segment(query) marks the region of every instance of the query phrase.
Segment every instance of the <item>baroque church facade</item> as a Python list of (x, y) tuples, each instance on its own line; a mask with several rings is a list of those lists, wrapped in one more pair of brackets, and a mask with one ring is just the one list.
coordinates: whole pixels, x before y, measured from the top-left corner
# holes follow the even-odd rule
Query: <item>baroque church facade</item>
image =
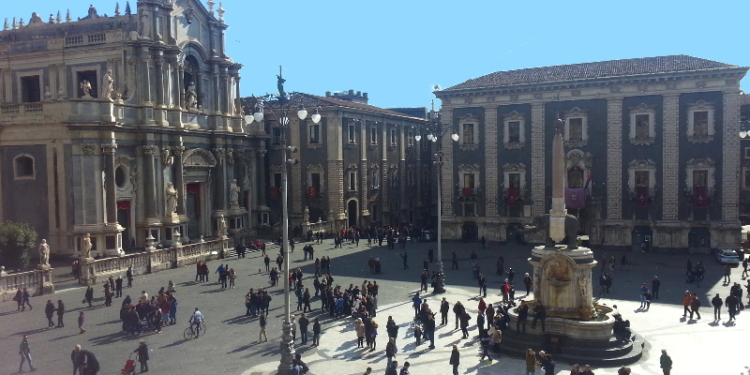
[(86, 16), (73, 21), (70, 13), (45, 20), (35, 13), (27, 23), (7, 20), (0, 34), (0, 158), (0, 219), (31, 223), (51, 247), (53, 253), (79, 254), (83, 235), (91, 233), (92, 255), (118, 255), (129, 249), (143, 247), (148, 238), (167, 247), (179, 239), (183, 243), (217, 236), (226, 228), (231, 233), (252, 226), (257, 220), (258, 190), (255, 184), (261, 171), (267, 137), (263, 129), (245, 125), (239, 104), (240, 66), (225, 54), (223, 8), (214, 9), (213, 0), (204, 5), (194, 0), (140, 0), (132, 10), (129, 3), (123, 10), (117, 5), (113, 16), (101, 15), (92, 5)]
[(521, 240), (522, 228), (535, 217), (547, 213), (551, 204), (551, 158), (549, 153), (557, 119), (563, 120), (566, 158), (566, 203), (569, 212), (580, 217), (583, 234), (595, 245), (650, 250), (688, 249), (695, 252), (708, 252), (711, 248), (738, 247), (740, 242), (740, 160), (750, 155), (740, 155), (740, 106), (743, 99), (738, 85), (749, 68), (683, 55), (630, 59), (495, 72), (436, 92), (442, 102), (441, 117), (462, 136), (456, 144), (445, 138), (442, 195), (444, 237), (453, 239), (485, 237), (497, 241)]

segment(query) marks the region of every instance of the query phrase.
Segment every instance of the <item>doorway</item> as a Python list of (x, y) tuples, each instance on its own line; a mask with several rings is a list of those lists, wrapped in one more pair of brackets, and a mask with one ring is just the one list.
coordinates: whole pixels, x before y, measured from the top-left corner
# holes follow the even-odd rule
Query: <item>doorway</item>
[(188, 220), (188, 226), (187, 224), (188, 233), (182, 235), (187, 237), (197, 238), (201, 235), (200, 222), (201, 217), (200, 194), (200, 183), (190, 183), (186, 185), (186, 212)]
[[(651, 228), (647, 226), (636, 226), (633, 230), (631, 236), (631, 243), (632, 251), (639, 251), (650, 252), (652, 248), (652, 238), (653, 234)], [(643, 248), (641, 247), (643, 244)]]
[(356, 200), (350, 200), (347, 205), (348, 221), (348, 223), (349, 227), (356, 226), (358, 222), (358, 204)]
[(478, 225), (474, 222), (465, 222), (462, 227), (463, 237), (464, 242), (476, 242), (478, 239)]
[(117, 204), (117, 221), (124, 229), (122, 233), (123, 242), (126, 246), (123, 246), (127, 252), (133, 252), (135, 245), (133, 239), (134, 235), (131, 230), (130, 219), (131, 208), (130, 207), (130, 201), (118, 201)]
[(707, 228), (692, 228), (689, 233), (689, 253), (695, 253), (710, 254), (710, 249), (711, 237), (710, 232)]

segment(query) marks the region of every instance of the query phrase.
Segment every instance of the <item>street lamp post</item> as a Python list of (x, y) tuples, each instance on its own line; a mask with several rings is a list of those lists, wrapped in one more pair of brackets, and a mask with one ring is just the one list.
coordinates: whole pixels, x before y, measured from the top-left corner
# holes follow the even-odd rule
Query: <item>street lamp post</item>
[[(286, 93), (283, 86), (285, 81), (282, 76), (280, 66), (280, 73), (277, 77), (278, 95), (269, 94), (256, 100), (255, 114), (244, 117), (248, 124), (254, 121), (263, 121), (265, 108), (269, 110), (278, 121), (281, 130), (281, 142), (283, 155), (282, 170), (282, 252), (284, 260), (284, 320), (282, 326), (282, 334), (280, 346), (281, 356), (277, 374), (282, 375), (292, 375), (292, 363), (295, 353), (292, 333), (291, 312), (290, 273), (289, 239), (287, 164), (297, 165), (300, 161), (292, 158), (289, 154), (297, 152), (296, 147), (287, 145), (286, 134), (286, 129), (289, 125), (291, 112), (295, 109), (297, 115), (300, 120), (306, 119), (308, 114), (303, 102), (305, 98), (296, 93)], [(321, 118), (320, 114), (316, 112), (311, 117), (312, 121), (317, 124)]]
[[(450, 124), (442, 124), (440, 121), (440, 115), (439, 111), (435, 111), (433, 107), (429, 114), (431, 122), (424, 128), (427, 140), (436, 144), (436, 152), (433, 158), (433, 163), (436, 167), (437, 173), (437, 246), (438, 270), (433, 289), (433, 293), (445, 293), (445, 278), (442, 254), (442, 173), (443, 160), (442, 145), (443, 136), (454, 127)], [(456, 132), (451, 132), (451, 139), (454, 143), (459, 140), (459, 136)], [(418, 133), (414, 138), (418, 142), (422, 139), (422, 135)]]

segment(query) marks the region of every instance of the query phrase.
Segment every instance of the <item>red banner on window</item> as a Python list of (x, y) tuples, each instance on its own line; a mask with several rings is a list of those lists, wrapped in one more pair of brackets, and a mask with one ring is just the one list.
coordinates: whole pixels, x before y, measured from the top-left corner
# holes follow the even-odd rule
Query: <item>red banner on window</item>
[(641, 207), (645, 207), (648, 206), (649, 200), (649, 192), (648, 187), (640, 187), (636, 188), (636, 202), (637, 206)]
[(307, 188), (307, 192), (308, 198), (316, 198), (317, 196), (317, 191), (316, 187), (312, 186)]
[(519, 190), (515, 188), (509, 188), (507, 191), (506, 202), (509, 207), (514, 207), (518, 204), (517, 203), (519, 192)]
[(694, 206), (697, 208), (706, 208), (708, 205), (707, 188), (705, 187), (694, 187)]
[(120, 210), (129, 210), (130, 208), (130, 201), (120, 201), (118, 202), (117, 203), (117, 209)]
[(471, 195), (474, 189), (466, 187), (468, 188), (462, 188), (462, 195), (467, 196)]
[(270, 193), (269, 191), (270, 198), (275, 199), (279, 197), (279, 191), (278, 187), (270, 187)]
[(581, 208), (585, 207), (586, 203), (586, 199), (585, 188), (565, 188), (565, 204), (567, 208)]

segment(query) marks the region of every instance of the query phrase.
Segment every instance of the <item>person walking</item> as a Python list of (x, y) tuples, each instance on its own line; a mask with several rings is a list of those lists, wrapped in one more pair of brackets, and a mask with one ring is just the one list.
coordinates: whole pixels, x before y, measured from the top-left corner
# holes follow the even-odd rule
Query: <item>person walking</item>
[(644, 309), (646, 305), (646, 295), (648, 291), (648, 289), (645, 283), (642, 283), (641, 287), (639, 288), (640, 296), (640, 305), (639, 309)]
[(48, 300), (45, 307), (45, 315), (48, 321), (48, 325), (47, 329), (48, 329), (54, 326), (53, 319), (54, 314), (55, 310), (55, 306), (52, 301), (53, 300)]
[(719, 321), (721, 319), (720, 316), (721, 308), (723, 305), (723, 301), (718, 292), (715, 296), (711, 301), (711, 302), (714, 308), (714, 317), (715, 321)]
[(385, 350), (387, 361), (387, 367), (391, 367), (393, 360), (396, 356), (396, 348), (395, 341), (393, 337), (390, 337), (389, 340), (388, 344), (386, 346)]
[(56, 307), (57, 317), (57, 324), (56, 328), (60, 328), (64, 327), (63, 314), (64, 316), (65, 310), (65, 306), (62, 300), (58, 300), (57, 309)]
[(100, 369), (100, 365), (95, 355), (91, 351), (87, 350), (82, 350), (82, 362), (80, 366), (81, 371), (86, 375), (96, 375)]
[(22, 311), (26, 310), (25, 309), (25, 306), (28, 305), (29, 309), (32, 310), (34, 309), (30, 303), (30, 295), (27, 289), (28, 288), (23, 288), (21, 295), (21, 303)]
[(79, 375), (84, 375), (82, 370), (80, 368), (80, 364), (82, 361), (81, 345), (76, 345), (74, 349), (71, 353), (70, 358), (73, 365), (73, 375), (76, 375), (77, 372), (79, 372)]
[(529, 274), (530, 273), (525, 273), (523, 280), (524, 285), (526, 290), (526, 295), (527, 297), (530, 293), (531, 288), (532, 284), (532, 280)]
[(266, 316), (264, 312), (261, 312), (259, 316), (259, 324), (260, 330), (259, 337), (258, 341), (260, 342), (263, 337), (263, 341), (267, 341), (267, 337), (266, 332), (267, 321)]
[(126, 276), (128, 284), (128, 288), (131, 288), (132, 286), (133, 281), (134, 273), (132, 266), (129, 266), (126, 272)]
[[(522, 332), (522, 334), (525, 334), (526, 328), (527, 319), (528, 317), (529, 307), (526, 301), (522, 300), (520, 305), (518, 309), (518, 317), (516, 327), (516, 332)], [(523, 326), (523, 330), (519, 329)]]
[(85, 328), (84, 327), (85, 319), (85, 315), (83, 311), (82, 311), (80, 312), (79, 313), (78, 322), (78, 326), (80, 331), (79, 334), (82, 334), (86, 332)]
[(750, 258), (746, 256), (744, 260), (742, 262), (743, 271), (741, 275), (741, 278), (744, 280), (748, 275), (748, 261)]
[(620, 260), (621, 265), (620, 270), (623, 271), (628, 271), (629, 265), (628, 259), (627, 258), (624, 252)]
[(445, 297), (443, 297), (441, 304), (440, 310), (441, 316), (441, 325), (447, 325), (448, 321), (448, 315), (450, 308), (450, 306)]
[(659, 299), (659, 291), (661, 283), (657, 276), (654, 276), (651, 283), (652, 285), (651, 291), (652, 291), (653, 298), (658, 299)]
[(307, 336), (308, 332), (309, 320), (305, 315), (303, 312), (298, 320), (298, 321), (301, 337), (301, 344), (303, 345), (307, 345)]
[(409, 269), (408, 262), (408, 254), (405, 252), (399, 255), (402, 257), (403, 263), (403, 269)]
[(319, 321), (317, 317), (313, 319), (313, 346), (317, 347), (318, 346), (320, 345), (320, 340), (321, 326)]
[(690, 313), (690, 304), (692, 299), (691, 296), (690, 292), (686, 289), (683, 299), (683, 318), (687, 317), (687, 314)]
[(87, 302), (90, 309), (92, 306), (93, 297), (94, 291), (92, 286), (88, 286), (85, 292), (84, 300)]
[(690, 304), (691, 311), (690, 312), (690, 320), (693, 320), (693, 314), (694, 312), (697, 316), (697, 320), (701, 319), (700, 312), (699, 314), (699, 309), (701, 305), (701, 303), (697, 295), (698, 294), (693, 294), (692, 297)]
[(530, 348), (528, 348), (526, 352), (525, 358), (526, 366), (526, 375), (534, 375), (536, 371), (536, 364), (537, 366), (536, 357), (536, 353)]
[(148, 372), (148, 366), (149, 354), (148, 347), (145, 342), (141, 340), (138, 347), (132, 352), (137, 354), (137, 358), (140, 364), (140, 373)]
[(662, 349), (661, 352), (662, 353), (660, 357), (660, 367), (662, 368), (663, 374), (664, 375), (670, 375), (673, 363), (671, 358), (667, 353), (666, 349)]
[(732, 269), (730, 265), (728, 264), (727, 263), (724, 267), (724, 277), (723, 282), (724, 280), (724, 285), (729, 285), (731, 282), (731, 273)]
[(23, 372), (23, 366), (25, 362), (28, 362), (28, 365), (31, 371), (35, 371), (35, 367), (34, 369), (31, 356), (31, 351), (30, 346), (28, 342), (27, 335), (24, 335), (21, 344), (20, 342), (19, 353), (21, 356), (21, 361), (19, 367), (19, 372)]
[(458, 367), (460, 363), (460, 354), (458, 350), (457, 345), (453, 345), (452, 348), (451, 356), (450, 357), (449, 364), (452, 365), (453, 371), (453, 375), (458, 375)]
[(364, 346), (364, 342), (366, 334), (366, 327), (361, 318), (357, 318), (355, 322), (355, 331), (357, 338), (357, 348), (363, 348)]
[(544, 305), (543, 305), (541, 301), (537, 301), (537, 306), (535, 306), (534, 311), (534, 316), (532, 324), (532, 329), (535, 329), (537, 321), (541, 321), (542, 329), (543, 333), (546, 329), (545, 330), (546, 309)]
[(454, 305), (453, 310), (455, 317), (455, 326), (454, 330), (458, 330), (459, 329), (459, 325), (462, 320), (461, 318), (462, 318), (465, 313), (465, 309), (463, 305), (462, 305), (460, 301), (457, 301)]
[(452, 270), (457, 270), (459, 269), (457, 256), (457, 252), (455, 250), (452, 254)]
[(738, 305), (741, 303), (739, 299), (734, 295), (730, 293), (725, 299), (725, 304), (728, 308), (729, 318), (728, 322), (734, 321), (735, 319), (738, 308)]
[(414, 312), (415, 312), (415, 317), (418, 317), (420, 312), (420, 307), (422, 303), (422, 300), (418, 291), (412, 299)]
[(387, 367), (386, 370), (385, 375), (398, 375), (398, 370), (397, 372), (398, 366), (398, 361), (393, 361), (390, 367)]
[(400, 375), (410, 375), (409, 369), (410, 365), (410, 364), (407, 360), (404, 364), (404, 365), (399, 374)]
[(480, 361), (483, 361), (485, 356), (487, 356), (489, 361), (487, 362), (492, 363), (493, 360), (489, 354), (489, 348), (491, 339), (487, 333), (485, 331), (480, 338), (481, 348), (482, 352), (481, 353)]

